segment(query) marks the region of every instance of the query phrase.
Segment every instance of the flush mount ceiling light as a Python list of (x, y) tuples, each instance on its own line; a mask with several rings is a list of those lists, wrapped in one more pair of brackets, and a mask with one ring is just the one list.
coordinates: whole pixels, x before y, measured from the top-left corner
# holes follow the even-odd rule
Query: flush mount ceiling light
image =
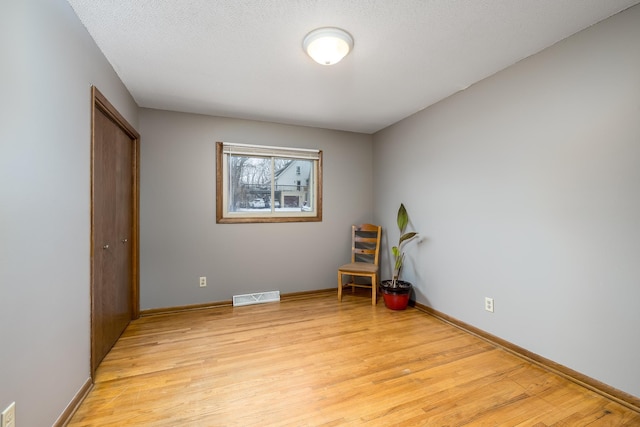
[(325, 65), (332, 65), (337, 63), (348, 54), (353, 47), (353, 39), (350, 34), (343, 30), (338, 28), (328, 27), (316, 29), (307, 34), (303, 41), (303, 48), (311, 58), (320, 64)]

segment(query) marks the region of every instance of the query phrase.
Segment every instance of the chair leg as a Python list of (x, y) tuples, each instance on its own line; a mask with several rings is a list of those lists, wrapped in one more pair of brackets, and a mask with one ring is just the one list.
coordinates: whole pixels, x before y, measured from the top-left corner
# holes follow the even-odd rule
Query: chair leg
[(343, 289), (342, 280), (342, 274), (339, 270), (338, 273), (338, 299), (341, 303), (342, 299), (342, 287)]
[(371, 281), (372, 285), (372, 304), (374, 307), (377, 303), (377, 277), (375, 276), (373, 276)]

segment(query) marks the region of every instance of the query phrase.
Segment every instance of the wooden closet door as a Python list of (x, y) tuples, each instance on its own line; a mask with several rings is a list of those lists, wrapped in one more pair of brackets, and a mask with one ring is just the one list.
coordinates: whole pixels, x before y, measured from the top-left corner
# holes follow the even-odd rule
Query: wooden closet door
[(94, 95), (93, 130), (92, 209), (92, 255), (91, 318), (91, 372), (93, 377), (100, 363), (113, 346), (131, 320), (137, 316), (137, 197), (137, 133), (123, 124), (123, 120), (106, 100), (94, 89), (98, 96)]
[(131, 251), (132, 207), (132, 141), (122, 130), (118, 129), (115, 140), (116, 158), (115, 221), (116, 219), (115, 236), (117, 249), (116, 254), (116, 278), (114, 311), (114, 336), (117, 332), (117, 339), (131, 320), (132, 306), (132, 255)]

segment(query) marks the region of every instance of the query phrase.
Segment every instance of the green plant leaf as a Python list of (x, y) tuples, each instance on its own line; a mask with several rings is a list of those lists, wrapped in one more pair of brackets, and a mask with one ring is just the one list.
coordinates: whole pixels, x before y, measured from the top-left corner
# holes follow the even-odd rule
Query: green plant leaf
[(401, 234), (403, 233), (408, 223), (408, 214), (403, 204), (401, 203), (397, 216), (397, 223)]
[(399, 276), (401, 267), (402, 267), (403, 262), (404, 254), (401, 255), (397, 257), (396, 256), (396, 260), (394, 268), (396, 271), (398, 276)]
[(415, 237), (419, 233), (415, 232), (411, 232), (405, 233), (404, 231), (408, 224), (409, 220), (407, 210), (402, 202), (398, 211), (397, 222), (400, 232), (400, 237), (398, 245), (392, 247), (392, 251), (394, 258), (394, 268), (392, 286), (396, 285), (399, 279), (403, 264), (404, 256), (400, 249), (403, 243)]
[(405, 234), (400, 237), (399, 244), (412, 238), (416, 236), (417, 234), (417, 232), (410, 232)]

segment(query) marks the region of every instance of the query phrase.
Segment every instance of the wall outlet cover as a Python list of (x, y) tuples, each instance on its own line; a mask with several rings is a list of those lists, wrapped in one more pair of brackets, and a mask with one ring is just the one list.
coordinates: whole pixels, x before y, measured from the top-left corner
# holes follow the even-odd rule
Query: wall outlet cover
[(493, 313), (494, 311), (494, 302), (493, 298), (485, 297), (485, 310)]
[(15, 402), (12, 402), (0, 415), (0, 427), (15, 427)]

